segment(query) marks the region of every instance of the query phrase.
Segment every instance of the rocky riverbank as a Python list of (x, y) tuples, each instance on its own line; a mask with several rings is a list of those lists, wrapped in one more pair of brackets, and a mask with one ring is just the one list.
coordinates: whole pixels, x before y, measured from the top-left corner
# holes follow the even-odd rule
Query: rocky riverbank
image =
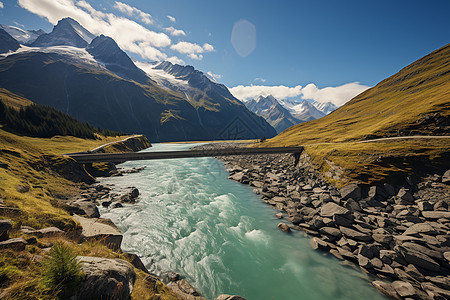
[[(450, 299), (450, 170), (443, 174), (435, 174), (416, 182), (406, 177), (404, 186), (393, 186), (388, 183), (372, 186), (368, 186), (352, 183), (339, 189), (327, 183), (315, 170), (307, 154), (303, 152), (297, 166), (294, 165), (294, 158), (290, 155), (261, 155), (221, 157), (230, 175), (230, 179), (252, 186), (255, 193), (261, 196), (261, 200), (283, 213), (277, 217), (287, 219), (288, 223), (282, 221), (278, 228), (289, 233), (290, 228), (304, 231), (310, 239), (311, 246), (315, 249), (328, 252), (336, 258), (369, 274), (373, 284), (380, 292), (394, 299)], [(206, 149), (214, 147), (230, 147), (230, 144), (210, 144), (199, 147)]]
[[(101, 241), (106, 244), (109, 248), (122, 253), (128, 257), (134, 267), (148, 274), (145, 280), (156, 286), (158, 282), (164, 282), (171, 291), (178, 299), (187, 300), (206, 300), (182, 275), (168, 270), (164, 273), (159, 275), (150, 273), (140, 259), (138, 255), (124, 252), (120, 249), (123, 237), (118, 228), (108, 219), (101, 218), (98, 208), (99, 206), (119, 209), (126, 205), (131, 205), (138, 201), (140, 194), (138, 189), (134, 187), (129, 187), (124, 189), (120, 189), (113, 185), (104, 185), (97, 183), (81, 186), (83, 192), (75, 199), (65, 202), (65, 209), (73, 213), (75, 220), (79, 222), (82, 226), (82, 230), (81, 234), (84, 240), (91, 241)], [(112, 266), (112, 262), (104, 259), (94, 260), (90, 258), (83, 257), (79, 260), (87, 267), (82, 270), (93, 270), (98, 267), (91, 263), (106, 263), (106, 265)], [(142, 168), (123, 169), (119, 168), (116, 172), (109, 176), (122, 176), (127, 174), (139, 172)], [(245, 300), (244, 298), (234, 295), (219, 295), (215, 300)], [(124, 261), (120, 261), (117, 268), (125, 270), (131, 270), (124, 265)], [(127, 273), (127, 276), (123, 277), (134, 281), (135, 275)], [(106, 272), (103, 267), (99, 272)], [(102, 284), (100, 279), (96, 284)], [(132, 292), (132, 287), (126, 290)], [(127, 284), (132, 285), (131, 280)]]

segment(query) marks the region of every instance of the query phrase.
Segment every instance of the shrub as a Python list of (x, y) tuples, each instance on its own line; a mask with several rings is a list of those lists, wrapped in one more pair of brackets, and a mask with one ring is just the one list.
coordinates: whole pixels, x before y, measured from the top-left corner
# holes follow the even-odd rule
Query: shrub
[(43, 282), (46, 287), (59, 294), (68, 295), (77, 287), (83, 278), (83, 274), (80, 268), (81, 266), (76, 257), (77, 257), (76, 253), (67, 245), (61, 242), (56, 242), (50, 251), (50, 255), (43, 263), (43, 273), (42, 271)]

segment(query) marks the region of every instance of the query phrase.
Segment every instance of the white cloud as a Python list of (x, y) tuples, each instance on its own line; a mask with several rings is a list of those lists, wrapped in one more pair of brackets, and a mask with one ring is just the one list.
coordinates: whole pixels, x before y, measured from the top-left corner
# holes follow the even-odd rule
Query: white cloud
[(217, 80), (222, 78), (223, 76), (219, 74), (215, 74), (209, 71), (208, 73), (207, 71), (207, 75), (211, 78), (209, 79), (213, 79), (213, 81), (217, 82)]
[(42, 0), (38, 1), (30, 0), (18, 0), (19, 5), (29, 11), (47, 19), (50, 23), (55, 24), (61, 19), (65, 17), (71, 17), (76, 20), (83, 26), (94, 34), (104, 34), (113, 38), (123, 50), (129, 51), (141, 55), (143, 59), (157, 60), (166, 59), (168, 56), (156, 48), (168, 47), (171, 43), (171, 39), (164, 33), (154, 32), (131, 20), (123, 17), (119, 17), (113, 14), (96, 10), (90, 4), (83, 0), (74, 2), (73, 0)]
[(177, 29), (175, 29), (175, 28), (171, 26), (172, 27), (165, 28), (165, 30), (171, 34), (173, 36), (186, 36), (186, 34), (183, 30)]
[(203, 59), (203, 55), (201, 54), (190, 53), (189, 55), (188, 53), (188, 57), (189, 57), (194, 60), (201, 60)]
[(129, 16), (132, 17), (134, 16), (140, 18), (140, 20), (146, 24), (153, 24), (152, 16), (151, 15), (140, 10), (127, 4), (120, 2), (115, 1), (114, 8), (115, 8)]
[(202, 53), (214, 51), (214, 47), (206, 42), (203, 46), (193, 43), (183, 41), (173, 45), (170, 48), (180, 53), (188, 55), (191, 59), (197, 60), (201, 60), (204, 58), (203, 57)]
[(4, 6), (3, 2), (0, 2), (0, 9), (3, 9), (4, 7)]
[(263, 83), (267, 81), (266, 80), (262, 78), (256, 78), (252, 81), (254, 82), (258, 82), (258, 81)]
[(172, 22), (176, 22), (176, 18), (172, 16), (168, 15), (167, 18)]
[(349, 83), (336, 87), (327, 87), (320, 89), (314, 84), (309, 84), (304, 88), (302, 90), (302, 99), (310, 99), (314, 100), (318, 102), (331, 102), (337, 106), (341, 106), (354, 97), (369, 88), (369, 86), (362, 85), (358, 82), (352, 82), (354, 83)]
[(240, 85), (230, 89), (231, 93), (237, 98), (243, 100), (251, 99), (260, 96), (267, 96), (271, 95), (278, 99), (284, 99), (290, 97), (294, 97), (299, 96), (301, 92), (302, 86), (299, 85), (294, 87), (280, 86), (268, 86), (256, 85), (246, 86)]
[(369, 88), (369, 86), (362, 85), (357, 82), (349, 83), (336, 87), (327, 87), (320, 89), (314, 84), (309, 84), (303, 88), (299, 85), (294, 87), (280, 86), (267, 86), (257, 85), (245, 86), (241, 85), (231, 88), (230, 91), (235, 97), (241, 100), (246, 100), (258, 97), (259, 96), (266, 96), (271, 95), (278, 99), (294, 98), (299, 96), (303, 99), (311, 99), (318, 102), (331, 102), (337, 106), (341, 106), (354, 97)]
[(172, 63), (172, 64), (185, 65), (185, 62), (181, 59), (175, 56), (173, 56), (166, 59), (166, 61), (168, 61)]

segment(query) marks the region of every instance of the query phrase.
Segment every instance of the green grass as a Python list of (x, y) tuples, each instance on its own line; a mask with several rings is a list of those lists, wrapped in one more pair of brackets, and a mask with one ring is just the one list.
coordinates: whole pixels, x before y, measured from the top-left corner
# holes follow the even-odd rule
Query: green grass
[[(445, 117), (450, 117), (450, 45), (447, 45), (404, 68), (396, 74), (384, 80), (375, 86), (358, 95), (346, 104), (330, 114), (320, 119), (300, 124), (289, 128), (265, 143), (266, 146), (277, 146), (302, 145), (316, 143), (344, 142), (364, 140), (367, 136), (395, 136), (398, 131), (407, 130), (425, 116), (433, 114), (438, 112)], [(412, 134), (431, 134), (425, 127), (421, 130), (415, 130)], [(408, 131), (406, 135), (410, 135)]]
[(337, 110), (322, 118), (290, 127), (275, 137), (256, 146), (263, 147), (304, 146), (307, 153), (311, 155), (315, 163), (325, 175), (330, 168), (330, 162), (346, 170), (340, 179), (327, 178), (340, 186), (352, 180), (370, 183), (386, 180), (395, 181), (408, 174), (422, 175), (428, 172), (442, 172), (450, 167), (449, 140), (403, 140), (395, 142), (355, 143), (359, 141), (380, 137), (419, 135), (449, 135), (449, 128), (436, 123), (435, 119), (426, 117), (435, 117), (448, 120), (450, 116), (450, 44), (449, 44), (416, 61), (375, 86), (358, 95)]
[(43, 285), (52, 291), (61, 298), (72, 295), (83, 279), (84, 275), (81, 270), (81, 264), (77, 260), (77, 255), (72, 248), (60, 241), (57, 241), (50, 250), (49, 256), (43, 261), (42, 268), (43, 268), (42, 275)]

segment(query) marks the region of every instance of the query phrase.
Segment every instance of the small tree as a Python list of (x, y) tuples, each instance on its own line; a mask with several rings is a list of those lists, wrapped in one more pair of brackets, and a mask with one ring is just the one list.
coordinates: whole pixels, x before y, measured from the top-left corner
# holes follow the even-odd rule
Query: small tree
[(43, 282), (46, 287), (64, 297), (70, 295), (79, 284), (83, 278), (83, 274), (81, 270), (81, 265), (77, 260), (77, 256), (69, 246), (61, 242), (56, 242), (50, 251), (50, 256), (43, 261), (43, 270), (42, 274)]

